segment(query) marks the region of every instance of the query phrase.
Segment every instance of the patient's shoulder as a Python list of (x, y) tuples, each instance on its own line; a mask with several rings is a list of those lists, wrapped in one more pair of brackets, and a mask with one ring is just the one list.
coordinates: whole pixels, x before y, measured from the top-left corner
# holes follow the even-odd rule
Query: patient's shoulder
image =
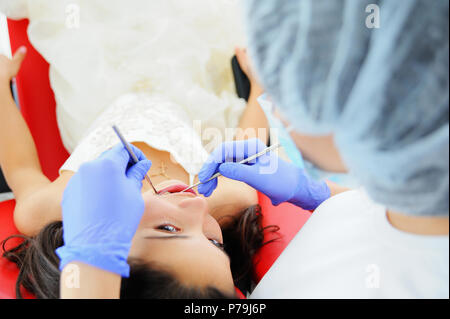
[(23, 234), (29, 236), (35, 236), (43, 227), (52, 222), (62, 220), (61, 203), (64, 190), (73, 173), (70, 172), (64, 173), (55, 181), (39, 188), (22, 197), (17, 200), (14, 215), (14, 220), (16, 228)]

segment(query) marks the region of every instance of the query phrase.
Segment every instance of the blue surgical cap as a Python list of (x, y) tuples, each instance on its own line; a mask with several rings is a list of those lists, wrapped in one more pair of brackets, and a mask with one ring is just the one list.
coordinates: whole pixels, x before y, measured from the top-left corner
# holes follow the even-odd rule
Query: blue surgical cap
[(276, 104), (298, 131), (312, 135), (334, 134), (336, 144), (349, 170), (364, 186), (371, 198), (393, 210), (412, 215), (448, 216), (449, 212), (449, 6), (448, 0), (378, 0), (282, 0), (246, 0), (246, 11), (249, 48), (258, 76)]

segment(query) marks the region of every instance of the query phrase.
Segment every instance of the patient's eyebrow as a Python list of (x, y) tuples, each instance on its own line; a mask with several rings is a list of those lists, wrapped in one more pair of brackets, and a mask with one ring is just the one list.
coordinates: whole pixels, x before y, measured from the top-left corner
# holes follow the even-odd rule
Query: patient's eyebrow
[(170, 236), (147, 236), (143, 238), (148, 239), (176, 239), (183, 238), (181, 239), (189, 238), (189, 236), (181, 235), (174, 235)]

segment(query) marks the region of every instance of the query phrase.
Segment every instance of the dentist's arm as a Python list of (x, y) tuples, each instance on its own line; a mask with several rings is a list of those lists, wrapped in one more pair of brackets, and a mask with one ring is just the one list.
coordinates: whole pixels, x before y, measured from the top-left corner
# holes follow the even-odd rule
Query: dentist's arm
[(120, 277), (129, 277), (129, 267), (127, 260), (132, 240), (137, 229), (144, 211), (144, 203), (141, 192), (142, 181), (152, 164), (140, 150), (131, 145), (139, 160), (137, 164), (132, 165), (132, 161), (128, 153), (122, 145), (119, 145), (104, 153), (96, 160), (83, 164), (75, 175), (70, 180), (64, 192), (62, 205), (64, 245), (55, 251), (60, 258), (61, 282), (61, 298), (68, 298), (115, 298), (119, 296), (120, 291)]
[(61, 274), (60, 287), (60, 297), (64, 299), (120, 299), (121, 276), (114, 273), (102, 270), (102, 269), (78, 262), (73, 262), (66, 265)]
[[(245, 141), (227, 142), (218, 147), (211, 155), (209, 159), (200, 172), (199, 177), (200, 181), (205, 182), (216, 173), (219, 172), (226, 177), (244, 182), (268, 196), (274, 205), (278, 205), (284, 202), (289, 202), (308, 210), (314, 210), (323, 202), (332, 196), (345, 190), (332, 183), (328, 183), (324, 181), (315, 181), (308, 176), (305, 171), (281, 159), (273, 153), (263, 155), (253, 162), (246, 164), (239, 164), (238, 162), (267, 148), (260, 140), (255, 139)], [(205, 196), (210, 196), (218, 184), (216, 179), (199, 186), (198, 191)]]

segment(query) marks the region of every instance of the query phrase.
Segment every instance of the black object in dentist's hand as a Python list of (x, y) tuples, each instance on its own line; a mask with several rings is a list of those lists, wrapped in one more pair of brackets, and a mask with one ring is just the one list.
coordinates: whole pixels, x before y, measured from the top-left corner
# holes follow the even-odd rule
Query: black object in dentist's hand
[(248, 101), (250, 94), (250, 89), (251, 87), (250, 82), (248, 78), (241, 68), (239, 64), (238, 60), (236, 56), (234, 56), (232, 60), (232, 68), (234, 76), (236, 87), (236, 89), (238, 97), (242, 98)]

